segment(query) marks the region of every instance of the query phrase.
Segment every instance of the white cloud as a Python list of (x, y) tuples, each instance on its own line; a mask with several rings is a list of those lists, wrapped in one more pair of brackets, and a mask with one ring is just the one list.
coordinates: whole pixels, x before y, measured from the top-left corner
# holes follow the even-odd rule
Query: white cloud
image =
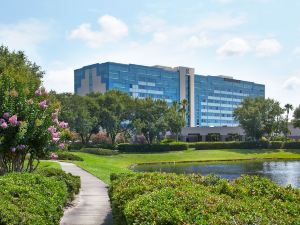
[(17, 50), (21, 50), (25, 51), (26, 55), (28, 55), (36, 61), (39, 57), (37, 51), (38, 46), (44, 41), (48, 39), (50, 35), (50, 31), (49, 24), (40, 21), (35, 19), (28, 19), (30, 20), (21, 21), (17, 23), (13, 24), (0, 24), (0, 44), (7, 45), (10, 49)]
[(282, 48), (281, 44), (275, 39), (265, 39), (261, 41), (260, 41), (257, 46), (256, 49), (257, 56), (262, 57), (270, 56), (276, 54), (280, 52)]
[(217, 48), (217, 53), (218, 55), (223, 57), (230, 56), (241, 56), (250, 51), (250, 47), (247, 41), (241, 38), (235, 38), (228, 40), (225, 44), (218, 49)]
[(102, 46), (106, 43), (110, 43), (119, 41), (120, 40), (128, 35), (128, 28), (126, 24), (122, 21), (121, 20), (109, 15), (103, 15), (105, 16), (101, 16), (98, 20), (98, 24), (100, 25), (100, 30), (92, 30), (91, 28), (91, 24), (86, 23), (82, 24), (77, 28), (72, 31), (71, 32), (69, 36), (70, 38), (83, 40), (89, 47), (93, 48), (97, 48)]
[(205, 18), (198, 23), (195, 27), (199, 29), (216, 30), (222, 30), (239, 26), (244, 23), (246, 22), (246, 16), (242, 14), (237, 15), (227, 14), (220, 14), (212, 13), (206, 18)]
[(167, 35), (165, 33), (161, 32), (155, 32), (153, 35), (153, 41), (157, 43), (162, 43), (166, 41), (167, 39)]
[(55, 69), (47, 71), (45, 75), (44, 76), (43, 83), (47, 90), (54, 90), (57, 92), (73, 92), (74, 90), (74, 68), (68, 67), (67, 68), (61, 69)]
[(193, 35), (189, 38), (183, 43), (183, 46), (187, 48), (193, 48), (206, 47), (212, 45), (213, 43), (212, 39), (207, 36), (207, 35), (203, 33), (199, 35)]
[(300, 86), (300, 76), (293, 76), (289, 78), (284, 82), (283, 87), (284, 89), (289, 90), (299, 90)]

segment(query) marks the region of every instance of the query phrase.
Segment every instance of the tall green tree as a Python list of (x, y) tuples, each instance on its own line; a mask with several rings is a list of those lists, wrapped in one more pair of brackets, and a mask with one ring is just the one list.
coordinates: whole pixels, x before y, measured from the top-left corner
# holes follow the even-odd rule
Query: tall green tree
[(181, 112), (180, 110), (180, 106), (177, 102), (173, 102), (171, 107), (169, 107), (169, 109), (166, 115), (165, 114), (168, 126), (168, 130), (174, 135), (176, 135), (176, 139), (178, 142), (178, 138), (182, 128), (185, 126), (185, 117), (183, 117)]
[(284, 135), (285, 133), (285, 137), (287, 140), (287, 136), (289, 132), (290, 132), (288, 127), (289, 121), (289, 117), (290, 111), (294, 110), (293, 109), (293, 105), (291, 104), (286, 104), (284, 107), (284, 108), (286, 112), (286, 117), (285, 130)]
[(99, 107), (96, 102), (95, 99), (89, 96), (82, 96), (76, 95), (69, 93), (64, 93), (62, 94), (57, 94), (56, 97), (61, 103), (61, 115), (60, 113), (61, 118), (69, 124), (71, 130), (79, 134), (80, 137), (83, 144), (89, 143), (92, 134), (95, 134), (99, 132), (99, 122), (98, 117)]
[(267, 135), (268, 138), (271, 138), (283, 132), (283, 120), (282, 115), (284, 111), (280, 106), (279, 102), (272, 99), (265, 99), (262, 97), (253, 98), (249, 97), (249, 98), (244, 99), (240, 106), (234, 110), (234, 114), (235, 120), (237, 120), (245, 131), (247, 136), (255, 140), (259, 140), (263, 135)]
[(300, 105), (296, 108), (295, 109), (293, 114), (293, 118), (292, 123), (295, 129), (296, 128), (300, 128)]
[(134, 112), (133, 113), (134, 105), (134, 100), (127, 94), (117, 90), (112, 90), (102, 94), (98, 94), (96, 98), (97, 103), (99, 108), (98, 115), (99, 124), (107, 133), (111, 140), (113, 145), (115, 145), (117, 136), (118, 134), (130, 132), (132, 128), (132, 124), (131, 123), (133, 118)]
[(154, 100), (151, 98), (147, 98), (145, 99), (136, 99), (136, 104), (135, 115), (133, 121), (133, 125), (137, 134), (141, 134), (145, 137), (148, 144), (152, 144), (154, 142), (159, 140), (160, 136), (164, 136), (166, 131), (168, 130), (168, 123), (166, 119), (167, 114), (169, 109), (167, 103), (161, 100)]

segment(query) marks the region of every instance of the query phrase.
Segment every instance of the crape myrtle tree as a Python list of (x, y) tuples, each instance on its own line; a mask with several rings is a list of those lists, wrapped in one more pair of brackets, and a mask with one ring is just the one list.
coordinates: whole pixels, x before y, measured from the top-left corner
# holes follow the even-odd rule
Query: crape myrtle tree
[(29, 61), (26, 57), (23, 52), (10, 52), (7, 48), (2, 46), (0, 49), (0, 139), (0, 169), (2, 173), (13, 172), (22, 172), (24, 171), (31, 172), (35, 170), (39, 164), (40, 159), (48, 156), (51, 146), (57, 145), (61, 148), (65, 147), (62, 141), (64, 137), (64, 130), (67, 126), (67, 123), (58, 121), (59, 110), (58, 106), (52, 97), (46, 92), (44, 88), (39, 88), (40, 82), (43, 72), (41, 72), (39, 67)]
[(234, 110), (234, 117), (245, 131), (246, 135), (253, 140), (259, 140), (262, 136), (266, 135), (270, 139), (279, 134), (284, 133), (285, 123), (283, 117), (284, 109), (281, 108), (279, 102), (272, 99), (265, 99), (262, 97), (257, 97), (255, 98), (249, 97), (244, 99), (239, 107)]
[(94, 97), (88, 96), (80, 96), (75, 94), (67, 93), (61, 94), (56, 94), (56, 99), (60, 102), (61, 106), (61, 112), (60, 117), (69, 124), (71, 130), (77, 133), (80, 137), (83, 144), (88, 144), (92, 135), (93, 134), (97, 134), (99, 131), (99, 122), (98, 118), (99, 112), (99, 106), (96, 102)]

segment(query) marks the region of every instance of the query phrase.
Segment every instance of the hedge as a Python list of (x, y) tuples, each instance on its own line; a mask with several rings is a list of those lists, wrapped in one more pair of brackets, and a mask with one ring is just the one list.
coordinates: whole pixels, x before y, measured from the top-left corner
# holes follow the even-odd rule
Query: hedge
[(61, 160), (66, 160), (79, 161), (83, 161), (83, 158), (79, 157), (81, 156), (78, 156), (66, 151), (58, 151), (54, 153), (58, 155), (58, 159)]
[(189, 144), (189, 147), (193, 147), (197, 150), (221, 149), (300, 149), (300, 142), (291, 142), (271, 141), (253, 141), (249, 142), (199, 142), (191, 144)]
[(182, 175), (159, 173), (136, 173), (128, 174), (112, 175), (109, 193), (112, 206), (114, 221), (115, 225), (148, 224), (252, 224), (300, 224), (300, 190), (289, 187), (281, 187), (266, 178), (251, 176), (243, 176), (231, 182), (214, 176), (186, 175)]
[(103, 155), (109, 156), (113, 155), (117, 155), (118, 153), (118, 151), (109, 149), (93, 148), (83, 148), (79, 150), (81, 151), (79, 152), (90, 153), (88, 154)]
[(69, 145), (68, 146), (68, 150), (73, 151), (78, 151), (83, 148), (97, 148), (108, 149), (112, 149), (110, 150), (114, 149), (114, 146), (111, 144), (104, 143), (98, 144), (88, 143), (90, 144), (83, 144), (80, 142), (76, 143), (72, 143)]
[(124, 152), (128, 153), (133, 152), (137, 153), (158, 152), (177, 151), (187, 150), (188, 148), (188, 144), (186, 143), (171, 143), (169, 144), (125, 144), (119, 144), (117, 147), (120, 152)]
[[(30, 174), (28, 173), (12, 173), (0, 177), (0, 224), (7, 225), (5, 224), (16, 225), (31, 225), (58, 224), (63, 214), (63, 208), (71, 197), (80, 190), (78, 185), (79, 178), (75, 178), (70, 175), (66, 175), (61, 171), (56, 171), (54, 174), (54, 169), (50, 169), (53, 171), (46, 172), (45, 170)], [(73, 181), (78, 184), (73, 185)], [(70, 188), (72, 185), (74, 189)]]

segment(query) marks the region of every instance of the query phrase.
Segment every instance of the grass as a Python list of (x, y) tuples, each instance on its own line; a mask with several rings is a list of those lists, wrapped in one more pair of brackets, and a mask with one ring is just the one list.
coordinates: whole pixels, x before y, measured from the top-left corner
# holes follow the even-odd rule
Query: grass
[(40, 163), (39, 167), (37, 168), (52, 168), (61, 169), (61, 167), (59, 163), (52, 161), (48, 161), (42, 160)]
[(110, 174), (113, 173), (130, 172), (129, 166), (133, 164), (155, 162), (169, 162), (192, 161), (236, 160), (237, 159), (261, 159), (265, 158), (272, 159), (300, 159), (300, 150), (268, 150), (270, 149), (262, 150), (235, 150), (230, 149), (226, 150), (189, 150), (176, 152), (160, 153), (136, 154), (122, 154), (111, 156), (98, 156), (86, 153), (77, 152), (76, 154), (85, 160), (81, 162), (77, 161), (73, 163), (77, 165), (91, 173), (108, 184), (110, 183)]

